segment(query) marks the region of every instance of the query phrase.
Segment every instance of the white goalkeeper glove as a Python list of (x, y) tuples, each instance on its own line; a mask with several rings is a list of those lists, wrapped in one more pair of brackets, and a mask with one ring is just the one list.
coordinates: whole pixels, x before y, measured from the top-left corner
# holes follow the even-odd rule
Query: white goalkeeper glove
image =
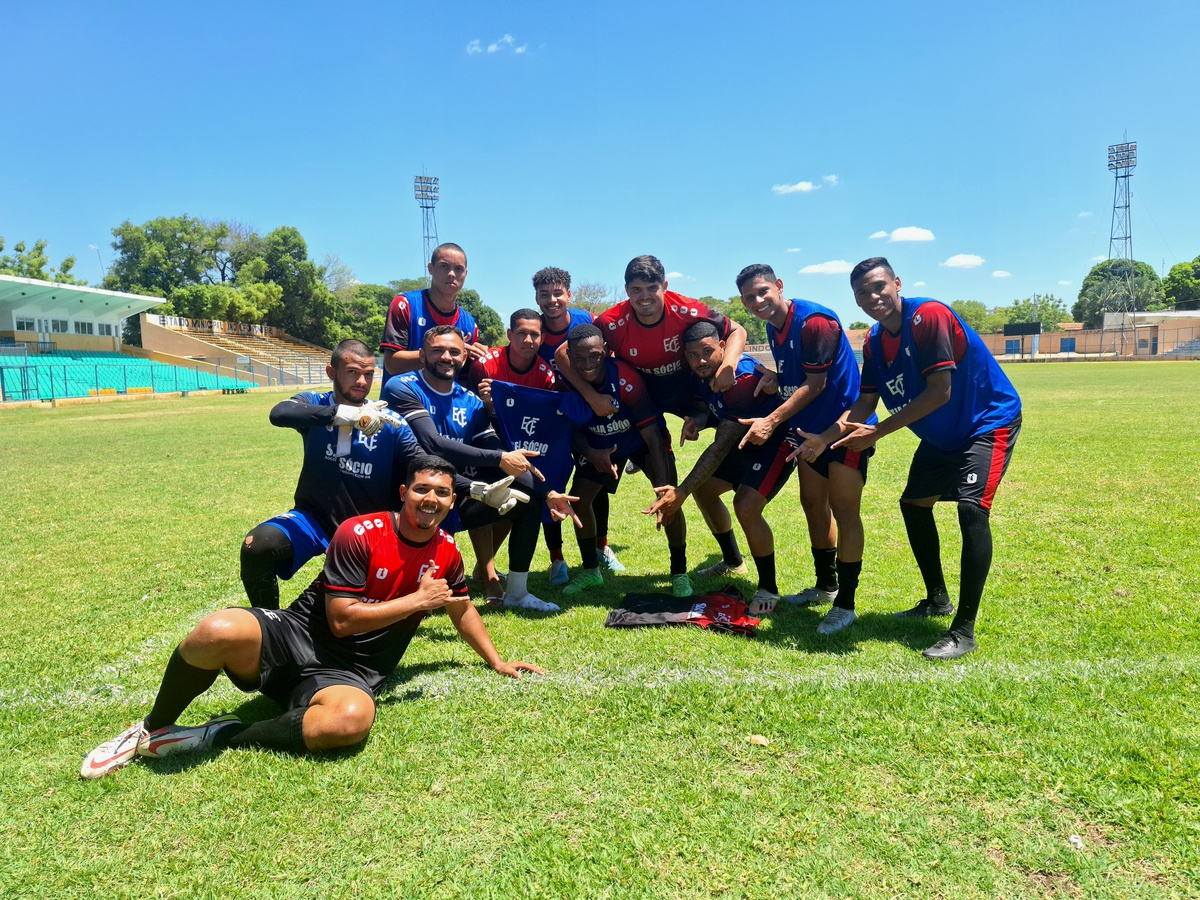
[(387, 421), (394, 421), (394, 416), (389, 415), (386, 410), (387, 402), (381, 401), (368, 401), (360, 406), (354, 406), (347, 404), (339, 404), (336, 408), (333, 424), (337, 426), (349, 425), (358, 429), (366, 436), (374, 435), (382, 429)]
[(529, 495), (522, 491), (513, 489), (510, 486), (514, 480), (514, 476), (508, 476), (490, 484), (480, 481), (473, 481), (470, 486), (470, 496), (474, 499), (479, 500), (496, 509), (502, 514), (506, 513), (514, 507), (517, 502), (527, 503), (530, 499)]

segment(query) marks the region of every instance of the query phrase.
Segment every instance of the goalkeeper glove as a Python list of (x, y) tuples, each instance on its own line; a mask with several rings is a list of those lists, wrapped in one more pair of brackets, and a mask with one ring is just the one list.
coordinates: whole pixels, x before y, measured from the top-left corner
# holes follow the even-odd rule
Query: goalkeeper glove
[(514, 479), (513, 476), (508, 476), (490, 484), (480, 481), (473, 481), (470, 486), (470, 496), (474, 499), (479, 500), (496, 509), (502, 514), (506, 513), (514, 507), (517, 502), (529, 503), (529, 495), (519, 490), (514, 490), (510, 486)]

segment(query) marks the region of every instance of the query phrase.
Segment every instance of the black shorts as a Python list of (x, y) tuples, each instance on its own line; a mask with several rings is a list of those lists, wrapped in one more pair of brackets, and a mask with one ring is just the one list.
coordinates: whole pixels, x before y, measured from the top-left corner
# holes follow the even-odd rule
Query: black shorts
[[(614, 454), (610, 458), (618, 471), (615, 478), (609, 473), (596, 470), (585, 457), (580, 457), (576, 465), (575, 478), (601, 485), (607, 493), (615, 494), (627, 462), (631, 460), (645, 472), (649, 449), (643, 444), (639, 449), (624, 458)], [(668, 484), (677, 484), (678, 478), (674, 453), (668, 450), (666, 462), (668, 479)]]
[(248, 693), (257, 691), (272, 699), (285, 709), (307, 707), (316, 693), (327, 687), (341, 685), (356, 687), (373, 697), (386, 680), (379, 673), (339, 659), (336, 654), (314, 642), (304, 617), (285, 610), (249, 608), (249, 612), (258, 619), (262, 636), (262, 653), (257, 683), (244, 682), (226, 672), (235, 686)]
[(832, 448), (827, 446), (820, 456), (813, 462), (807, 464), (821, 477), (828, 479), (831, 463), (838, 463), (857, 470), (861, 473), (864, 484), (866, 483), (869, 458), (874, 455), (876, 448), (873, 446), (863, 451), (852, 451), (845, 447)]
[(743, 486), (751, 488), (769, 501), (775, 497), (787, 482), (796, 466), (795, 461), (788, 462), (786, 458), (794, 448), (785, 441), (772, 441), (762, 445), (749, 444), (741, 450), (734, 448), (716, 468), (710, 477), (730, 483), (735, 490)]
[(1007, 469), (1021, 426), (1021, 417), (1017, 416), (1009, 425), (984, 434), (953, 451), (941, 450), (922, 440), (914, 454), (902, 500), (916, 500), (936, 496), (942, 500), (975, 502), (985, 510), (990, 510), (996, 490)]

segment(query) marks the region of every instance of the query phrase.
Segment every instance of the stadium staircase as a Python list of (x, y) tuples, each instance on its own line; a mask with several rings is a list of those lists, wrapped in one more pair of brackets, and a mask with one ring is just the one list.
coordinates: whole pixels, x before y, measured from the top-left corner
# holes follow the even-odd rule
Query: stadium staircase
[(242, 334), (216, 334), (200, 331), (188, 331), (188, 335), (203, 341), (219, 351), (218, 356), (248, 357), (258, 363), (283, 368), (305, 368), (316, 364), (322, 373), (329, 360), (330, 351), (313, 346), (292, 338)]
[(4, 401), (46, 401), (64, 398), (143, 393), (222, 389), (240, 392), (256, 386), (256, 382), (233, 378), (113, 352), (75, 350), (17, 356), (0, 356), (0, 391)]

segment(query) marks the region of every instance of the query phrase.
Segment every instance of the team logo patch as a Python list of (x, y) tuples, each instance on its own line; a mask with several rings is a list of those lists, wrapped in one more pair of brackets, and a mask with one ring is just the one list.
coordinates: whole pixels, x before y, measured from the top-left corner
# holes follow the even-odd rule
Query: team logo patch
[(663, 343), (664, 351), (672, 353), (678, 352), (681, 346), (681, 339), (678, 335), (669, 339), (664, 339)]
[(465, 427), (467, 422), (467, 409), (460, 407), (456, 407), (451, 412), (451, 418), (454, 423), (460, 427)]
[(381, 581), (387, 578), (389, 571), (386, 567), (381, 567), (377, 569), (375, 574), (375, 578)]
[(527, 416), (523, 418), (521, 428), (523, 432), (532, 437), (536, 430), (537, 426), (540, 421), (540, 417), (531, 417)]
[(904, 376), (902, 374), (886, 382), (886, 385), (893, 396), (902, 396), (904, 392)]
[(637, 348), (630, 348), (629, 351), (629, 355), (632, 357), (636, 357), (638, 354)]

